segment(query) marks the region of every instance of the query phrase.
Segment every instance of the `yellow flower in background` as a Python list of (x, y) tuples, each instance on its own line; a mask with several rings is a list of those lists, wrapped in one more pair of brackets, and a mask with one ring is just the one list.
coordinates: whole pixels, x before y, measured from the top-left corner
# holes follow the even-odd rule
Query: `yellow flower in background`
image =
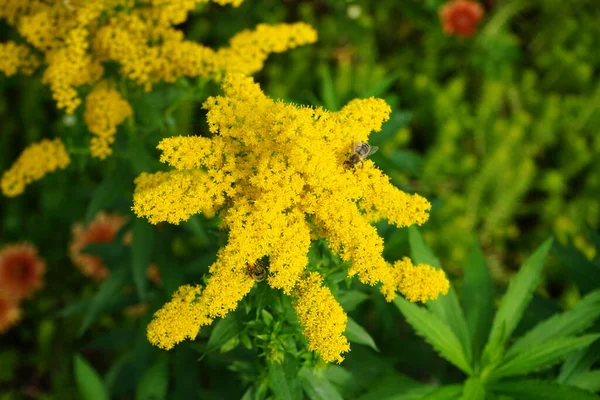
[(92, 143), (92, 156), (103, 159), (112, 153), (110, 146), (114, 141), (114, 136), (117, 131), (117, 126), (121, 124), (125, 119), (132, 115), (132, 110), (130, 105), (110, 83), (106, 81), (101, 81), (87, 97), (84, 114), (84, 120), (90, 132), (96, 136), (92, 140), (97, 141)]
[[(341, 361), (347, 343), (341, 334), (345, 331), (346, 318), (317, 273), (307, 273), (308, 253), (312, 237), (325, 237), (332, 249), (351, 265), (347, 273), (370, 285), (378, 285), (389, 302), (400, 292), (412, 301), (426, 301), (448, 291), (448, 282), (442, 272), (425, 265), (414, 266), (406, 259), (392, 265), (382, 258), (383, 240), (370, 222), (386, 218), (399, 228), (426, 222), (430, 205), (423, 197), (402, 192), (370, 161), (366, 160), (353, 168), (347, 162), (358, 142), (367, 143), (371, 131), (378, 131), (389, 116), (390, 108), (383, 100), (373, 98), (353, 100), (338, 112), (329, 112), (319, 108), (300, 107), (267, 98), (252, 79), (240, 74), (231, 74), (223, 80), (224, 95), (208, 98), (204, 105), (212, 137), (176, 137), (164, 139), (157, 147), (162, 151), (161, 160), (176, 170), (140, 175), (136, 181), (133, 211), (153, 223), (168, 222), (176, 224), (199, 212), (220, 215), (223, 226), (229, 230), (228, 242), (209, 269), (210, 275), (205, 287), (193, 299), (194, 319), (207, 324), (235, 309), (238, 303), (253, 287), (254, 282), (247, 269), (265, 257), (269, 258), (267, 282), (270, 286), (296, 298), (296, 310), (311, 348), (328, 361)], [(174, 331), (176, 324), (167, 321), (178, 318), (173, 312), (160, 311), (148, 328), (148, 338), (153, 344), (167, 349), (185, 338), (192, 338), (196, 335), (187, 327), (183, 333)]]
[(32, 74), (39, 64), (37, 57), (31, 53), (30, 48), (24, 45), (14, 43), (9, 41), (10, 42), (0, 43), (0, 72), (4, 73), (6, 76), (10, 76), (20, 72), (26, 75)]
[(69, 156), (62, 141), (58, 138), (53, 140), (44, 139), (27, 147), (13, 164), (9, 170), (5, 171), (0, 181), (0, 187), (4, 195), (10, 197), (16, 196), (24, 192), (26, 185), (43, 177), (48, 173), (61, 169), (65, 169), (71, 161)]
[[(182, 77), (208, 77), (219, 80), (227, 72), (234, 71), (249, 74), (259, 71), (270, 53), (278, 53), (301, 45), (315, 42), (317, 37), (315, 30), (303, 23), (292, 24), (258, 25), (256, 29), (243, 31), (232, 38), (228, 47), (216, 50), (185, 39), (183, 32), (174, 26), (187, 21), (189, 12), (211, 0), (108, 0), (94, 1), (71, 0), (27, 1), (0, 0), (0, 16), (13, 26), (30, 45), (43, 54), (43, 83), (48, 85), (58, 108), (72, 114), (82, 102), (78, 88), (87, 85), (93, 87), (87, 99), (84, 120), (93, 136), (90, 142), (90, 151), (93, 157), (103, 159), (110, 155), (116, 127), (132, 114), (131, 107), (117, 90), (106, 83), (104, 66), (108, 61), (120, 65), (120, 74), (148, 90), (158, 82), (173, 82)], [(10, 76), (18, 71), (29, 74), (39, 65), (29, 46), (8, 43), (0, 44), (0, 71)], [(243, 0), (213, 0), (216, 4), (239, 6)]]

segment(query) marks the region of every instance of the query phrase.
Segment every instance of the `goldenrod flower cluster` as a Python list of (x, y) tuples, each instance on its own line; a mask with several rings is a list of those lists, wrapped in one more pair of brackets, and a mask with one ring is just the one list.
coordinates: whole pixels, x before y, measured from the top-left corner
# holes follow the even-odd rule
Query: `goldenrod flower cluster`
[(388, 302), (401, 292), (411, 301), (426, 301), (448, 291), (448, 283), (443, 272), (422, 265), (415, 267), (407, 259), (391, 264), (382, 258), (383, 240), (369, 222), (385, 218), (400, 228), (427, 221), (430, 204), (421, 196), (407, 194), (394, 187), (386, 176), (368, 160), (353, 169), (344, 165), (357, 143), (366, 143), (371, 132), (380, 130), (382, 123), (389, 117), (390, 107), (382, 100), (373, 98), (353, 100), (338, 112), (329, 112), (319, 108), (299, 107), (266, 97), (252, 79), (240, 74), (231, 74), (223, 80), (224, 96), (210, 97), (204, 104), (212, 137), (176, 137), (164, 139), (158, 147), (162, 152), (161, 160), (176, 169), (168, 172), (145, 173), (137, 178), (133, 210), (154, 224), (165, 221), (176, 224), (197, 213), (219, 214), (229, 233), (228, 244), (219, 251), (217, 261), (208, 269), (211, 275), (203, 289), (193, 288), (194, 297), (178, 295), (158, 313), (148, 329), (148, 338), (155, 345), (167, 349), (184, 339), (195, 337), (200, 326), (235, 309), (238, 303), (256, 283), (248, 273), (248, 268), (268, 256), (268, 285), (296, 298), (296, 310), (310, 346), (327, 361), (339, 361), (349, 346), (343, 336), (346, 318), (317, 273), (307, 273), (308, 253), (312, 237), (325, 237), (334, 251), (351, 265), (347, 273), (370, 285), (379, 285)]
[(31, 75), (39, 64), (39, 61), (27, 46), (8, 41), (10, 42), (0, 43), (0, 72), (4, 73), (6, 76), (10, 76), (20, 72), (26, 75)]
[[(173, 27), (187, 20), (189, 12), (198, 6), (211, 0), (103, 0), (95, 1), (73, 0), (0, 0), (0, 17), (15, 27), (27, 42), (43, 55), (44, 70), (42, 81), (49, 86), (59, 109), (72, 114), (82, 102), (77, 89), (85, 85), (94, 86), (86, 102), (85, 123), (95, 136), (91, 141), (91, 154), (102, 159), (111, 154), (114, 131), (131, 113), (131, 108), (123, 97), (103, 79), (105, 63), (111, 61), (120, 64), (120, 73), (148, 90), (158, 81), (173, 82), (182, 77), (209, 77), (220, 79), (225, 72), (234, 71), (249, 74), (261, 69), (268, 54), (285, 50), (316, 41), (316, 32), (304, 23), (292, 24), (260, 25), (254, 30), (244, 31), (232, 38), (230, 46), (215, 51), (196, 42), (185, 40), (183, 32)], [(0, 70), (9, 76), (17, 72), (31, 73), (38, 64), (29, 47), (10, 42), (0, 45)], [(217, 4), (238, 6), (243, 0), (212, 0)]]
[(0, 181), (0, 187), (5, 196), (13, 197), (23, 193), (26, 185), (32, 182), (40, 179), (48, 173), (60, 169), (65, 169), (71, 161), (63, 143), (60, 139), (49, 140), (45, 139), (31, 145), (24, 150), (19, 157), (13, 164), (9, 170), (5, 171)]
[(115, 140), (114, 136), (117, 131), (117, 126), (123, 122), (126, 118), (132, 115), (132, 110), (129, 104), (111, 84), (106, 81), (101, 81), (87, 97), (85, 107), (84, 116), (84, 120), (90, 132), (96, 136), (91, 140), (91, 152), (92, 156), (102, 159), (106, 158), (111, 152), (110, 146)]

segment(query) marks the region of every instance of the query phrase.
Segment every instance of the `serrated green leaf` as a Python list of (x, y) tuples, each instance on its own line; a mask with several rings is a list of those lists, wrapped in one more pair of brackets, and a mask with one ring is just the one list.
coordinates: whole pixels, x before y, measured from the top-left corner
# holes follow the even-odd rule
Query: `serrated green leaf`
[(80, 395), (83, 400), (108, 400), (110, 397), (107, 389), (102, 379), (94, 369), (84, 358), (77, 354), (74, 357), (74, 366), (75, 378)]
[(168, 382), (169, 378), (168, 359), (166, 354), (161, 354), (158, 358), (143, 374), (137, 386), (136, 396), (136, 400), (160, 400), (165, 399), (168, 391)]
[(238, 321), (235, 314), (231, 314), (223, 319), (218, 320), (215, 324), (209, 338), (206, 352), (210, 352), (219, 348), (235, 336), (242, 331), (243, 326)]
[(346, 328), (345, 335), (350, 342), (355, 343), (362, 344), (370, 347), (376, 351), (380, 351), (379, 350), (376, 345), (374, 340), (368, 332), (351, 318), (348, 318), (347, 326)]
[(441, 387), (435, 391), (423, 397), (422, 400), (453, 400), (458, 399), (462, 392), (463, 388), (463, 384), (457, 384), (455, 385), (450, 385)]
[(473, 357), (474, 360), (479, 360), (482, 351), (488, 337), (493, 318), (493, 294), (492, 279), (482, 251), (478, 243), (472, 249), (464, 271), (463, 286), (463, 305), (467, 322), (471, 336)]
[(600, 287), (600, 266), (587, 259), (583, 254), (572, 245), (567, 246), (563, 246), (557, 241), (554, 246), (554, 250), (564, 263), (571, 278), (571, 279), (575, 281), (582, 292), (586, 293), (599, 287)]
[(302, 388), (311, 400), (343, 400), (342, 396), (332, 384), (324, 377), (317, 374), (307, 367), (303, 367), (298, 374)]
[[(278, 363), (274, 363), (269, 366), (268, 374), (270, 387), (274, 394), (276, 399), (291, 400), (297, 400), (302, 398), (302, 393), (296, 372), (296, 368), (290, 368), (291, 365), (288, 365), (288, 368), (284, 368), (284, 365)], [(290, 357), (286, 357), (286, 361), (289, 361)]]
[(600, 316), (600, 290), (596, 290), (583, 298), (570, 310), (561, 314), (552, 317), (540, 323), (516, 341), (506, 354), (506, 358), (510, 358), (521, 352), (525, 351), (533, 346), (544, 343), (549, 340), (559, 338), (576, 335), (584, 331), (591, 326), (596, 319)]
[(592, 334), (579, 337), (571, 337), (555, 339), (537, 345), (533, 345), (528, 349), (505, 361), (496, 369), (490, 373), (490, 379), (498, 379), (511, 376), (521, 375), (551, 367), (563, 359), (572, 352), (588, 346), (600, 337), (600, 334)]
[(141, 300), (145, 300), (147, 295), (147, 285), (146, 272), (152, 260), (152, 253), (154, 237), (154, 231), (152, 226), (145, 220), (138, 218), (133, 222), (132, 264), (132, 271), (133, 279), (138, 295)]
[(600, 392), (600, 369), (595, 369), (584, 373), (579, 375), (571, 381), (570, 380), (569, 385), (594, 393)]
[(484, 386), (479, 377), (473, 376), (466, 380), (463, 389), (462, 393), (461, 400), (485, 400), (485, 390)]
[(82, 336), (92, 323), (103, 311), (107, 310), (112, 303), (114, 299), (126, 285), (129, 276), (127, 268), (122, 267), (114, 269), (105, 281), (103, 281), (98, 290), (92, 299), (81, 326), (78, 335)]
[(586, 349), (581, 350), (569, 356), (563, 364), (560, 371), (559, 377), (557, 378), (557, 382), (563, 384), (569, 384), (572, 380), (577, 379), (579, 375), (585, 374), (592, 366), (596, 361), (600, 360), (600, 341), (596, 341), (593, 345)]
[(552, 244), (552, 239), (549, 239), (542, 245), (535, 252), (523, 265), (511, 282), (502, 300), (500, 307), (495, 316), (491, 330), (488, 342), (484, 349), (482, 361), (486, 364), (496, 364), (501, 360), (506, 342), (516, 327), (523, 315), (524, 310), (531, 299), (534, 291), (539, 281), (545, 258)]
[(400, 297), (398, 297), (393, 301), (406, 318), (407, 322), (412, 325), (414, 329), (446, 359), (464, 372), (469, 375), (473, 373), (472, 369), (466, 358), (459, 340), (449, 326), (437, 316), (423, 308)]
[(500, 382), (489, 385), (489, 389), (495, 393), (500, 394), (504, 394), (510, 396), (515, 400), (598, 400), (597, 396), (583, 390), (549, 381), (533, 380), (521, 380), (517, 381)]
[[(440, 296), (437, 300), (428, 301), (426, 304), (433, 314), (450, 327), (452, 331), (459, 341), (461, 350), (468, 365), (470, 365), (472, 360), (472, 345), (469, 331), (463, 311), (460, 305), (454, 288), (451, 286), (446, 296)], [(413, 226), (409, 228), (409, 240), (411, 251), (411, 258), (415, 264), (428, 264), (436, 268), (441, 269), (441, 265), (439, 261), (424, 241), (420, 233), (416, 227)]]

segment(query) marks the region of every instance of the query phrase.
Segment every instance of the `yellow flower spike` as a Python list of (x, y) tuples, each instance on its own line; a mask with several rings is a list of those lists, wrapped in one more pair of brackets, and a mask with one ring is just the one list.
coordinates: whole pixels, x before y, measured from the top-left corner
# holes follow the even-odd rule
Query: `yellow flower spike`
[(449, 288), (449, 283), (443, 271), (426, 264), (421, 264), (414, 266), (408, 257), (393, 263), (398, 277), (398, 289), (409, 301), (414, 302), (420, 301), (424, 302), (437, 299), (440, 294), (447, 295)]
[(30, 48), (24, 45), (14, 43), (9, 41), (5, 43), (0, 43), (0, 72), (4, 73), (7, 76), (11, 76), (19, 72), (30, 76), (39, 65), (39, 61), (35, 55), (31, 53)]
[(204, 172), (197, 170), (181, 171), (160, 172), (153, 174), (142, 173), (135, 181), (134, 202), (133, 211), (139, 216), (146, 216), (151, 223), (167, 222), (177, 224), (200, 212), (212, 213), (214, 208), (219, 206), (224, 200), (222, 193), (224, 189), (212, 184), (209, 176)]
[(61, 169), (65, 169), (69, 164), (71, 160), (62, 141), (58, 138), (53, 140), (44, 139), (27, 147), (9, 169), (5, 171), (0, 182), (1, 189), (5, 196), (10, 197), (16, 196), (24, 192), (26, 185), (43, 177), (48, 173)]
[(180, 287), (173, 296), (171, 301), (167, 303), (159, 310), (155, 314), (147, 329), (147, 337), (150, 343), (158, 347), (168, 350), (174, 347), (174, 345), (186, 339), (194, 339), (197, 335), (201, 326), (208, 325), (213, 321), (206, 316), (206, 312), (199, 303), (198, 300), (202, 292), (202, 287), (196, 286), (185, 285)]
[(371, 131), (380, 129), (390, 112), (390, 107), (382, 100), (372, 98), (352, 101), (338, 112), (329, 112), (319, 108), (299, 107), (266, 97), (253, 79), (240, 74), (230, 74), (221, 82), (224, 94), (207, 99), (203, 106), (207, 111), (207, 120), (212, 137), (182, 137), (165, 139), (159, 145), (162, 160), (177, 169), (171, 172), (141, 175), (136, 182), (134, 210), (154, 223), (161, 221), (177, 223), (207, 207), (221, 217), (222, 227), (228, 230), (228, 243), (209, 270), (211, 275), (199, 301), (209, 318), (222, 317), (233, 310), (254, 284), (253, 276), (247, 272), (249, 266), (267, 256), (267, 284), (297, 298), (296, 309), (312, 350), (318, 351), (326, 361), (341, 361), (341, 354), (349, 349), (343, 334), (346, 318), (319, 275), (306, 273), (307, 256), (312, 238), (325, 237), (333, 251), (350, 264), (348, 274), (369, 285), (378, 285), (389, 302), (401, 291), (412, 300), (427, 300), (444, 291), (445, 278), (443, 272), (431, 270), (423, 266), (404, 268), (408, 263), (392, 265), (383, 259), (383, 241), (370, 221), (385, 218), (400, 227), (423, 223), (428, 217), (429, 203), (422, 197), (405, 193), (391, 185), (388, 178), (367, 159), (353, 168), (346, 163), (358, 142), (367, 142)]
[(106, 81), (102, 81), (95, 86), (86, 99), (84, 115), (84, 120), (90, 132), (96, 136), (92, 141), (91, 152), (92, 156), (102, 159), (106, 158), (112, 151), (109, 146), (114, 142), (114, 136), (117, 131), (117, 126), (121, 124), (127, 118), (132, 115), (132, 109), (130, 105), (110, 83)]
[(344, 334), (347, 322), (347, 316), (340, 305), (335, 299), (328, 288), (322, 285), (323, 278), (317, 273), (309, 273), (305, 278), (299, 282), (293, 295), (297, 298), (294, 304), (294, 310), (303, 329), (303, 334), (307, 338), (309, 349), (318, 353), (325, 361), (342, 363), (343, 359), (342, 354), (350, 351), (350, 346)]

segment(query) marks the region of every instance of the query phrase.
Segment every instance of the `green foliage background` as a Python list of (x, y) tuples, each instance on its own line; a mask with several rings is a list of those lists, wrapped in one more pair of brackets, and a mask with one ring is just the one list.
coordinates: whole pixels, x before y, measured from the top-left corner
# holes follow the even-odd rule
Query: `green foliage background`
[[(0, 170), (6, 170), (25, 146), (44, 137), (63, 136), (75, 160), (67, 171), (48, 175), (15, 199), (0, 198), (0, 244), (25, 240), (37, 244), (48, 265), (45, 288), (26, 304), (24, 321), (0, 338), (0, 398), (119, 399), (259, 398), (464, 399), (592, 398), (599, 388), (597, 307), (582, 308), (580, 298), (600, 287), (599, 249), (600, 195), (600, 10), (592, 0), (487, 0), (485, 18), (473, 38), (445, 37), (439, 23), (440, 0), (376, 1), (247, 1), (239, 8), (204, 6), (181, 27), (189, 38), (217, 48), (239, 31), (262, 22), (305, 21), (319, 31), (319, 42), (271, 57), (256, 78), (271, 97), (336, 110), (353, 97), (382, 96), (393, 108), (391, 119), (370, 142), (381, 150), (371, 158), (403, 189), (425, 195), (434, 205), (429, 222), (418, 232), (378, 225), (390, 260), (411, 253), (416, 260), (433, 257), (430, 248), (454, 282), (445, 321), (433, 305), (427, 310), (404, 302), (386, 303), (376, 290), (345, 279), (340, 262), (321, 241), (314, 244), (310, 263), (329, 270), (326, 281), (352, 319), (347, 333), (353, 348), (343, 365), (326, 366), (306, 351), (289, 303), (277, 293), (260, 284), (233, 315), (202, 331), (196, 341), (183, 343), (169, 353), (154, 348), (145, 340), (145, 327), (153, 311), (159, 308), (182, 282), (200, 282), (226, 237), (215, 222), (197, 216), (185, 224), (154, 229), (134, 218), (130, 210), (134, 177), (143, 171), (160, 170), (155, 144), (163, 137), (208, 132), (200, 103), (220, 89), (213, 82), (181, 80), (172, 85), (158, 85), (148, 94), (123, 80), (120, 85), (134, 109), (135, 118), (120, 128), (114, 156), (101, 163), (84, 154), (90, 140), (79, 109), (72, 118), (58, 113), (39, 77), (0, 78)], [(100, 209), (132, 216), (127, 227), (135, 232), (133, 246), (122, 246), (119, 241), (87, 249), (109, 261), (111, 278), (99, 285), (84, 278), (67, 257), (73, 222), (91, 219)], [(575, 305), (573, 321), (587, 321), (580, 329), (536, 340), (541, 347), (525, 361), (509, 363), (523, 353), (504, 353), (506, 346), (541, 321)], [(501, 301), (507, 282), (545, 239), (556, 236), (542, 273), (539, 259), (531, 275), (520, 297), (512, 293), (516, 278)], [(154, 288), (141, 274), (149, 259), (159, 264), (164, 286)], [(456, 336), (457, 344), (439, 343), (430, 335), (441, 328), (461, 333), (463, 323), (471, 337)], [(150, 312), (140, 317), (126, 316), (122, 309), (141, 302), (148, 303)], [(0, 24), (1, 41), (17, 37), (7, 26)], [(511, 328), (497, 326), (493, 316), (505, 318)], [(515, 366), (525, 370), (518, 382), (505, 378), (520, 374)], [(519, 303), (506, 312), (506, 302)], [(547, 349), (547, 359), (536, 359)]]

